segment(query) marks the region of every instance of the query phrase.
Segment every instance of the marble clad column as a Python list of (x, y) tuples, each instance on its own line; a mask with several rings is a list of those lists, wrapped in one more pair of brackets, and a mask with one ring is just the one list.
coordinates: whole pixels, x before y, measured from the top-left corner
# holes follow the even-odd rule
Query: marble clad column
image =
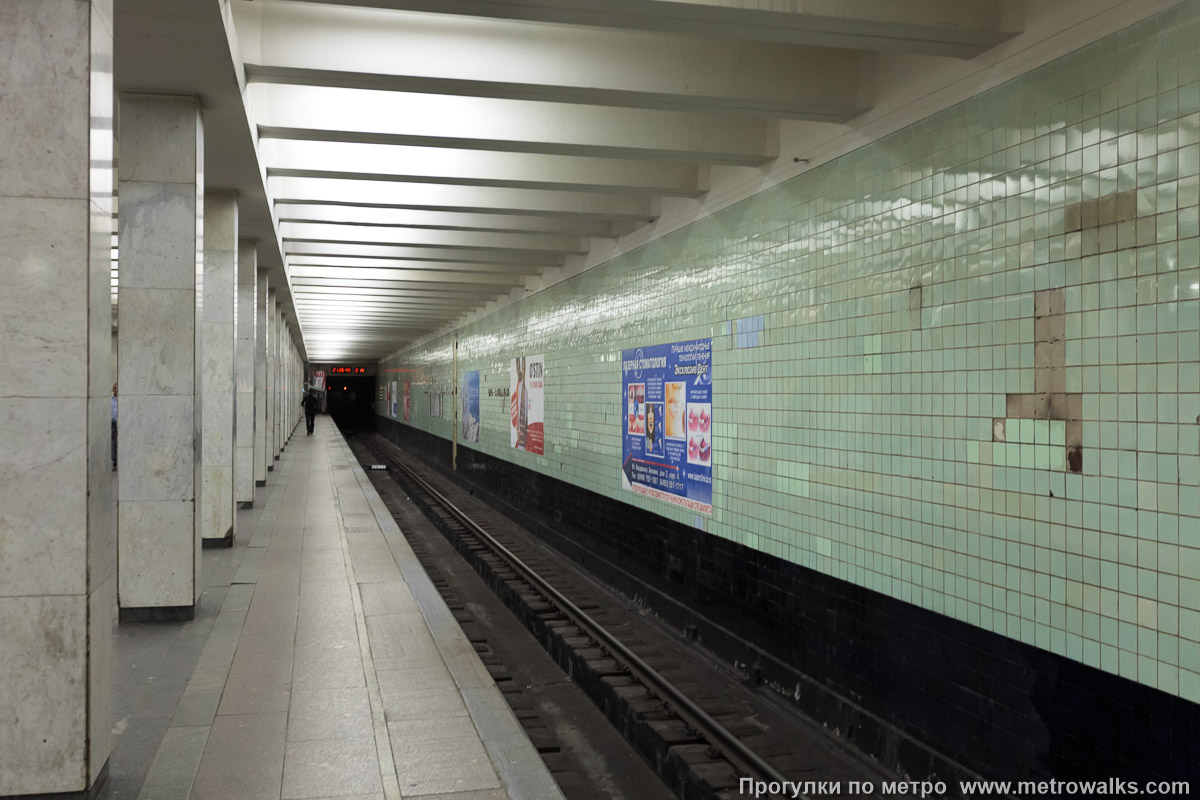
[(201, 392), (203, 424), (201, 442), (203, 488), (201, 510), (202, 540), (205, 546), (232, 546), (234, 534), (235, 502), (233, 495), (234, 467), (235, 312), (238, 244), (238, 208), (236, 195), (229, 191), (211, 191), (204, 194), (203, 300), (202, 305), (203, 367)]
[(255, 409), (254, 448), (254, 478), (256, 486), (265, 486), (270, 457), (269, 414), (269, 282), (267, 270), (258, 270), (257, 277), (255, 315)]
[(290, 336), (287, 325), (281, 310), (280, 315), (280, 358), (281, 370), (280, 393), (279, 401), (280, 407), (279, 423), (280, 427), (280, 448), (281, 452), (286, 449), (286, 445), (289, 439), (288, 430), (289, 410), (285, 399), (289, 396), (291, 379), (289, 354)]
[(298, 406), (299, 400), (292, 401), (296, 394), (296, 385), (294, 347), (290, 327), (285, 341), (287, 352), (288, 376), (287, 384), (285, 388), (284, 405), (287, 411), (285, 416), (286, 428), (284, 432), (285, 442), (290, 440), (293, 431), (294, 413), (294, 406)]
[(277, 366), (278, 332), (276, 322), (276, 289), (269, 287), (267, 295), (268, 334), (267, 341), (267, 411), (266, 458), (267, 470), (273, 470), (274, 462), (278, 457), (278, 448), (276, 432), (277, 400)]
[(291, 423), (290, 429), (294, 431), (302, 413), (299, 404), (303, 398), (303, 376), (300, 369), (298, 351), (295, 342), (291, 340), (290, 349), (292, 362), (293, 388), (291, 399), (291, 411), (290, 415)]
[(118, 506), (118, 596), (122, 619), (191, 619), (199, 596), (202, 490), (200, 441), (202, 428), (201, 377), (202, 360), (203, 130), (199, 102), (193, 97), (126, 93), (121, 95), (119, 137), (121, 142), (119, 240), (120, 266), (118, 335), (120, 386), (119, 464), (122, 486)]
[(303, 412), (299, 404), (303, 398), (305, 387), (306, 376), (298, 345), (293, 341), (293, 355), (295, 367), (296, 382), (297, 390), (295, 396), (296, 401), (293, 408), (293, 426), (299, 425), (303, 417)]
[(111, 749), (112, 614), (115, 576), (110, 452), (111, 326), (109, 279), (113, 202), (112, 73), (112, 2), (69, 0), (6, 0), (0, 7), (0, 233), (0, 370), (7, 378), (0, 387), (3, 445), (0, 449), (0, 796), (87, 791), (106, 766)]
[(293, 425), (293, 431), (303, 418), (303, 412), (299, 404), (303, 400), (305, 375), (302, 362), (297, 344), (293, 340), (292, 348), (296, 391), (294, 393), (294, 400), (292, 413)]
[[(285, 363), (285, 377), (282, 402), (284, 426), (282, 433), (284, 444), (290, 441), (291, 431), (292, 412), (290, 400), (294, 392), (294, 378), (291, 335), (289, 330), (284, 339)], [(287, 327), (285, 322), (285, 331)]]
[(242, 240), (238, 242), (235, 342), (235, 379), (236, 383), (234, 437), (234, 500), (248, 508), (254, 503), (255, 382), (256, 370), (255, 338), (257, 251), (254, 241)]
[(284, 381), (281, 388), (281, 440), (285, 447), (290, 438), (290, 428), (289, 424), (291, 417), (289, 402), (292, 393), (291, 348), (290, 330), (287, 325), (286, 320), (281, 314), (281, 327), (283, 332), (282, 341), (284, 365)]
[(284, 421), (282, 404), (283, 390), (283, 385), (286, 378), (283, 360), (284, 356), (283, 335), (285, 328), (282, 318), (281, 307), (277, 299), (274, 305), (275, 347), (276, 382), (274, 397), (275, 408), (274, 425), (274, 439), (275, 445), (274, 456), (277, 461), (283, 450), (284, 443), (282, 434)]
[(298, 355), (295, 341), (289, 337), (289, 359), (291, 366), (291, 392), (288, 398), (289, 408), (289, 435), (295, 431), (302, 398), (302, 379), (298, 366)]

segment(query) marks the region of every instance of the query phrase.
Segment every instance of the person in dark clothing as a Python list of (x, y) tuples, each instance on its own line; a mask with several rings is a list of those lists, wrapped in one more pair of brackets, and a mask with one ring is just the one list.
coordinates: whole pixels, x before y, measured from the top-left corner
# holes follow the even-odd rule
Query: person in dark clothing
[(307, 435), (312, 435), (314, 431), (315, 417), (319, 403), (315, 390), (310, 389), (302, 400), (301, 404), (304, 409), (307, 431)]

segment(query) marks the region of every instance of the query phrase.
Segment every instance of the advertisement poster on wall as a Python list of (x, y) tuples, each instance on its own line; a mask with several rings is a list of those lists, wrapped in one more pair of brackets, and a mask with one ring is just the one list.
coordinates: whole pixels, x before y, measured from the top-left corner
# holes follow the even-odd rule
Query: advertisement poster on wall
[(312, 372), (311, 388), (320, 391), (324, 391), (325, 387), (325, 372), (322, 370)]
[(410, 421), (411, 402), (410, 399), (410, 381), (407, 380), (403, 382), (403, 421)]
[(537, 454), (544, 454), (544, 355), (512, 358), (510, 370), (511, 420), (510, 443), (513, 448)]
[(460, 433), (462, 440), (470, 442), (479, 442), (480, 386), (480, 372), (476, 370), (463, 373), (461, 390)]
[(622, 416), (622, 483), (626, 489), (705, 514), (712, 514), (712, 361), (711, 338), (631, 349), (622, 351), (622, 402), (625, 412)]
[(384, 406), (383, 411), (384, 414), (389, 414), (391, 409), (391, 388), (392, 384), (389, 382), (385, 382), (382, 392), (383, 392), (383, 402)]
[(397, 412), (398, 394), (398, 386), (396, 381), (389, 382), (390, 394), (389, 410), (390, 416), (394, 418), (398, 416)]

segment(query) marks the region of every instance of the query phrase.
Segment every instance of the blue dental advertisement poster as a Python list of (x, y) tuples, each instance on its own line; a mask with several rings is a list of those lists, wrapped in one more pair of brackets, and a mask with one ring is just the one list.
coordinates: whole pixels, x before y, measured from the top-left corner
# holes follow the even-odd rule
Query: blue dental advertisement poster
[(463, 373), (462, 380), (460, 421), (461, 437), (466, 442), (479, 442), (479, 421), (480, 407), (479, 397), (480, 385), (480, 372), (476, 370)]
[(622, 483), (626, 489), (704, 514), (712, 513), (712, 359), (711, 338), (623, 350), (622, 357), (623, 416)]

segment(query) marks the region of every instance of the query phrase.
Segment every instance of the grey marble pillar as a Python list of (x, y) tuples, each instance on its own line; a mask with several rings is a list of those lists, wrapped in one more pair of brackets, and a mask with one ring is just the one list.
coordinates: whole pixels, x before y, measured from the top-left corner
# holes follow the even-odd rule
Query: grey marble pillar
[(254, 495), (255, 373), (256, 297), (257, 250), (254, 241), (243, 240), (238, 243), (237, 290), (235, 309), (235, 383), (234, 464), (234, 500), (246, 507), (253, 505)]
[(299, 409), (300, 395), (296, 367), (296, 350), (294, 341), (289, 335), (288, 342), (288, 357), (289, 371), (288, 392), (286, 398), (286, 405), (288, 409), (288, 439), (294, 432), (297, 420), (297, 413)]
[(293, 361), (293, 368), (295, 379), (295, 388), (293, 410), (293, 426), (294, 428), (300, 424), (303, 416), (303, 412), (299, 404), (302, 400), (304, 392), (304, 383), (305, 377), (303, 369), (303, 363), (300, 357), (300, 352), (297, 344), (294, 340), (292, 345)]
[(111, 747), (112, 618), (115, 559), (111, 506), (110, 395), (112, 381), (109, 284), (112, 220), (112, 2), (8, 0), (0, 15), (0, 203), (0, 373), (8, 377), (0, 387), (3, 445), (0, 449), (0, 796), (87, 791), (107, 763)]
[(278, 370), (278, 339), (276, 289), (269, 287), (267, 295), (268, 332), (267, 343), (267, 454), (266, 461), (268, 470), (273, 470), (274, 461), (278, 459), (277, 416), (278, 407), (277, 396)]
[(199, 448), (202, 426), (201, 380), (202, 356), (203, 129), (199, 101), (192, 97), (122, 93), (118, 136), (121, 142), (119, 240), (119, 372), (121, 377), (119, 443), (121, 489), (118, 507), (118, 596), (122, 619), (193, 618), (200, 591), (200, 565), (202, 485)]
[(238, 243), (238, 210), (236, 194), (228, 191), (208, 191), (204, 196), (202, 335), (203, 339), (201, 468), (203, 480), (201, 512), (202, 538), (204, 546), (232, 546), (235, 529), (235, 502), (233, 497), (235, 329), (235, 310)]
[(255, 334), (255, 419), (254, 442), (254, 477), (256, 486), (265, 486), (270, 461), (269, 408), (269, 279), (267, 270), (259, 270), (256, 277)]
[(289, 411), (286, 401), (290, 391), (290, 367), (288, 350), (290, 342), (290, 335), (281, 310), (280, 315), (280, 368), (281, 372), (279, 406), (280, 414), (279, 418), (280, 432), (280, 451), (285, 450), (288, 442), (288, 427)]
[(293, 343), (293, 349), (295, 364), (296, 383), (297, 389), (296, 394), (297, 404), (293, 412), (296, 426), (303, 421), (303, 412), (299, 404), (304, 395), (306, 376), (300, 350), (299, 343)]
[(274, 429), (275, 441), (275, 457), (278, 458), (283, 451), (284, 445), (283, 433), (284, 427), (283, 404), (283, 388), (286, 378), (284, 360), (284, 335), (285, 327), (283, 321), (281, 307), (277, 300), (274, 307), (275, 319), (276, 343), (275, 352), (276, 366), (275, 415), (275, 425)]
[(290, 441), (292, 416), (291, 399), (293, 388), (291, 342), (290, 332), (285, 321), (284, 326), (285, 333), (283, 338), (284, 356), (284, 371), (285, 377), (283, 382), (281, 404), (283, 424), (282, 437), (285, 446)]

